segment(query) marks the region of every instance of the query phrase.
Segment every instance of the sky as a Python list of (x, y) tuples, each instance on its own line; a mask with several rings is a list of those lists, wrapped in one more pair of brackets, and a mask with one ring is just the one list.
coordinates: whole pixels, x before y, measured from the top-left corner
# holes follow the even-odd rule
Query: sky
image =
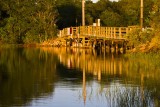
[[(94, 3), (98, 1), (99, 0), (92, 0)], [(109, 0), (112, 1), (119, 1), (117, 0)]]

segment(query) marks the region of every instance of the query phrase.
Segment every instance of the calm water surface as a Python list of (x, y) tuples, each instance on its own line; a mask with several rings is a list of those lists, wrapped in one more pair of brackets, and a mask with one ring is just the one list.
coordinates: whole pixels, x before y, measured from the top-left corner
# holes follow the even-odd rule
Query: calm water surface
[(160, 63), (158, 59), (160, 57), (155, 55), (122, 55), (112, 54), (101, 52), (97, 52), (93, 50), (85, 49), (79, 49), (51, 48), (0, 48), (0, 107), (65, 107), (160, 107)]

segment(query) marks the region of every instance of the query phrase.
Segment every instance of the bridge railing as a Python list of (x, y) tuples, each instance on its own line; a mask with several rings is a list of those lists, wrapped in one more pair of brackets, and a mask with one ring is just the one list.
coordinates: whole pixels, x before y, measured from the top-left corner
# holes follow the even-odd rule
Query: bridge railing
[(127, 34), (133, 29), (138, 28), (138, 26), (121, 27), (108, 27), (92, 26), (78, 26), (80, 27), (76, 27), (64, 28), (64, 29), (60, 31), (59, 36), (62, 37), (68, 36), (72, 36), (72, 37), (80, 35), (81, 36), (95, 37), (110, 38), (117, 38), (121, 39), (125, 37), (123, 36)]

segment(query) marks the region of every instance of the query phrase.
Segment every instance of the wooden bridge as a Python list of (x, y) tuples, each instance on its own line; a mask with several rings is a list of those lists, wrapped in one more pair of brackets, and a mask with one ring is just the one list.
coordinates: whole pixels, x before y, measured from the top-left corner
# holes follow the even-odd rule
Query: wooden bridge
[(114, 52), (114, 51), (118, 52), (119, 51), (124, 52), (126, 49), (127, 43), (128, 41), (126, 37), (124, 36), (127, 34), (132, 30), (138, 28), (137, 26), (121, 27), (109, 27), (91, 26), (81, 26), (77, 27), (74, 27), (66, 28), (60, 31), (58, 37), (55, 41), (53, 45), (56, 46), (60, 47), (61, 46), (73, 47), (84, 48), (91, 48), (102, 49), (100, 48), (106, 49), (109, 51)]

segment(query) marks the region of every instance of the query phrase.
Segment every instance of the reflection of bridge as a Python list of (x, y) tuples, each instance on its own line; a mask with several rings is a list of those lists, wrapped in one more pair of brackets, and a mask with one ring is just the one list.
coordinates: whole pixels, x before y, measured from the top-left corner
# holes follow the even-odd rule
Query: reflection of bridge
[[(118, 55), (110, 53), (103, 54), (105, 53), (103, 49), (99, 54), (99, 51), (95, 51), (94, 49), (88, 49), (70, 48), (54, 48), (52, 47), (48, 48), (42, 47), (43, 51), (47, 51), (53, 54), (56, 54), (58, 57), (61, 63), (70, 69), (75, 68), (75, 69), (79, 69), (81, 71), (85, 70), (86, 73), (92, 74), (96, 76), (101, 75), (111, 75), (116, 76), (114, 75), (121, 76), (125, 76), (136, 80), (140, 80), (144, 78), (155, 78), (158, 82), (159, 76), (158, 74), (160, 73), (158, 69), (156, 71), (156, 66), (154, 69), (154, 66), (148, 66), (153, 64), (151, 63), (153, 62), (148, 61), (148, 59), (143, 59), (143, 60), (138, 58), (133, 60), (134, 59), (128, 59), (128, 57), (122, 57)], [(155, 70), (154, 71), (154, 72), (151, 71)]]
[(76, 27), (66, 28), (60, 31), (59, 36), (60, 37), (56, 39), (54, 43), (54, 45), (59, 46), (63, 46), (80, 47), (88, 47), (99, 48), (103, 47), (105, 49), (120, 51), (121, 48), (121, 51), (125, 51), (127, 43), (127, 40), (125, 36), (126, 35), (132, 30), (138, 27), (134, 26), (126, 27), (109, 27), (91, 26), (79, 26), (81, 27)]
[[(102, 57), (98, 56), (94, 49), (81, 49), (75, 48), (71, 49), (67, 48), (55, 48), (54, 52), (56, 52), (58, 56), (61, 63), (71, 69), (73, 68), (80, 69), (83, 73), (83, 77), (82, 94), (84, 102), (85, 103), (87, 99), (88, 96), (87, 95), (86, 80), (86, 74), (94, 74), (92, 75), (97, 76), (97, 78), (100, 82), (102, 75), (102, 74), (117, 75), (122, 75), (122, 60), (117, 59), (115, 60), (113, 55), (106, 56), (104, 55), (103, 57), (103, 53), (101, 53)], [(109, 57), (112, 56), (111, 58)]]
[(96, 54), (95, 50), (89, 49), (84, 49), (86, 50), (74, 48), (73, 49), (63, 48), (58, 48), (57, 51), (58, 57), (59, 55), (60, 62), (67, 66), (68, 68), (73, 69), (71, 68), (76, 68), (86, 72), (94, 75), (98, 77), (98, 80), (102, 79), (101, 78), (101, 74), (118, 75), (116, 74), (121, 75), (123, 70), (122, 71), (123, 66), (122, 68), (123, 63), (121, 59), (117, 58), (116, 61), (114, 55), (110, 54), (111, 55), (106, 55), (102, 53), (101, 52), (102, 56), (101, 57), (97, 56), (97, 52)]

